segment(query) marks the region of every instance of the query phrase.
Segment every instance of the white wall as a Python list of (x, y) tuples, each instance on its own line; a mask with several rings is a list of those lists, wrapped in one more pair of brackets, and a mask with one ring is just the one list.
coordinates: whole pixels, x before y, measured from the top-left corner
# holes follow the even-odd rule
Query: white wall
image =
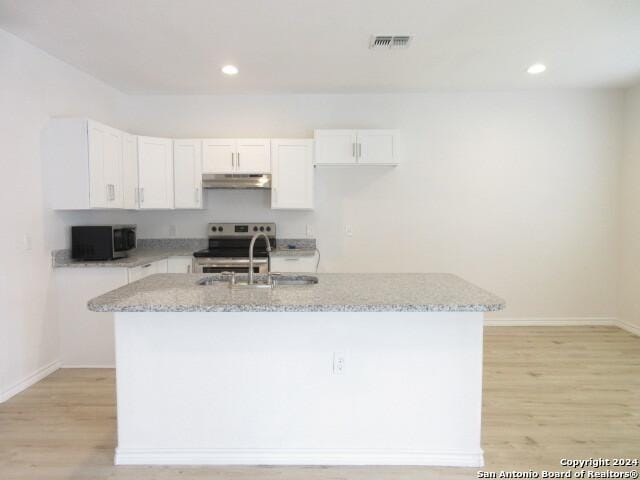
[[(177, 236), (203, 236), (207, 221), (277, 221), (281, 236), (304, 236), (307, 223), (313, 225), (322, 253), (322, 269), (334, 271), (451, 271), (505, 297), (509, 308), (497, 316), (513, 318), (612, 317), (616, 315), (617, 225), (616, 213), (622, 103), (621, 93), (602, 91), (543, 91), (503, 93), (445, 93), (398, 95), (214, 96), (138, 96), (127, 99), (126, 127), (139, 134), (192, 137), (225, 136), (309, 137), (314, 128), (395, 127), (403, 132), (405, 151), (404, 163), (396, 168), (316, 168), (316, 210), (312, 212), (274, 212), (268, 209), (268, 192), (208, 191), (206, 212), (149, 212), (133, 214), (129, 219), (138, 223), (142, 236), (167, 237), (170, 224), (177, 226)], [(344, 236), (344, 224), (353, 225), (353, 237)]]
[(626, 92), (625, 99), (624, 136), (624, 153), (621, 168), (620, 203), (620, 249), (619, 316), (620, 320), (631, 325), (640, 332), (640, 84)]
[[(30, 46), (0, 29), (0, 144), (4, 147), (0, 159), (0, 201), (1, 207), (0, 250), (2, 257), (0, 272), (0, 399), (4, 394), (59, 358), (57, 328), (50, 310), (50, 250), (64, 241), (65, 219), (44, 209), (40, 154), (40, 135), (50, 115), (86, 115), (108, 122), (118, 122), (115, 115), (123, 96), (113, 89)], [(31, 237), (31, 250), (26, 250), (23, 239), (25, 234)]]

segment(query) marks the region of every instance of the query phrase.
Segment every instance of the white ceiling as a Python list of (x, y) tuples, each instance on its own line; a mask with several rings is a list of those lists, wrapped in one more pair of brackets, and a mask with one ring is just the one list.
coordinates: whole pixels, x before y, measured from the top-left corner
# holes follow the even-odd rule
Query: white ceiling
[[(486, 89), (624, 86), (640, 78), (640, 0), (210, 0), (0, 0), (0, 27), (125, 92), (190, 94), (231, 93), (407, 92), (437, 89)], [(410, 50), (368, 50), (370, 34), (415, 34)], [(546, 63), (548, 71), (536, 77), (525, 74), (525, 69), (534, 62)], [(241, 74), (228, 78), (219, 72), (222, 64), (237, 64)]]

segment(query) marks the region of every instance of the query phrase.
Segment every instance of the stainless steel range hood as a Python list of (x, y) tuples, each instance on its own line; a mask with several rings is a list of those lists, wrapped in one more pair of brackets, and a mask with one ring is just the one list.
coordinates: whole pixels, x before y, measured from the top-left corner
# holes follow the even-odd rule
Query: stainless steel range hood
[(203, 182), (203, 188), (208, 189), (271, 189), (271, 175), (267, 174), (203, 174), (202, 178)]

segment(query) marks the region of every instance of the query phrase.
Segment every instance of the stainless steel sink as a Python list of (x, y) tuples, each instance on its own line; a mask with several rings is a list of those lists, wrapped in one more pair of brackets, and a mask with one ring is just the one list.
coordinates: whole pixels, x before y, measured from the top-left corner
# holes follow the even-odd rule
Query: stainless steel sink
[(254, 283), (248, 284), (248, 275), (244, 274), (240, 274), (232, 275), (223, 273), (221, 274), (215, 274), (198, 280), (197, 284), (201, 286), (214, 285), (227, 285), (232, 288), (251, 288), (255, 289), (274, 288), (281, 286), (303, 286), (314, 285), (318, 283), (318, 277), (310, 275), (295, 275), (289, 274), (285, 275), (277, 273), (254, 275)]
[(277, 286), (281, 286), (310, 285), (314, 285), (318, 283), (318, 277), (310, 275), (278, 275), (272, 277), (273, 283)]

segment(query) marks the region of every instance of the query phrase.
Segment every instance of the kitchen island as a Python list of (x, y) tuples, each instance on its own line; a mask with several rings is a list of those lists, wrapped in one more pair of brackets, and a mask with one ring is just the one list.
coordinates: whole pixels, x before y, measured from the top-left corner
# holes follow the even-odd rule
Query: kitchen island
[(503, 309), (503, 300), (455, 276), (447, 274), (318, 274), (318, 284), (257, 289), (232, 287), (223, 282), (199, 286), (198, 281), (207, 275), (166, 274), (150, 276), (89, 301), (89, 310), (115, 313), (118, 428), (117, 464), (207, 464), (422, 465), (480, 466), (484, 462), (480, 442), (482, 378), (482, 336), (484, 312)]

